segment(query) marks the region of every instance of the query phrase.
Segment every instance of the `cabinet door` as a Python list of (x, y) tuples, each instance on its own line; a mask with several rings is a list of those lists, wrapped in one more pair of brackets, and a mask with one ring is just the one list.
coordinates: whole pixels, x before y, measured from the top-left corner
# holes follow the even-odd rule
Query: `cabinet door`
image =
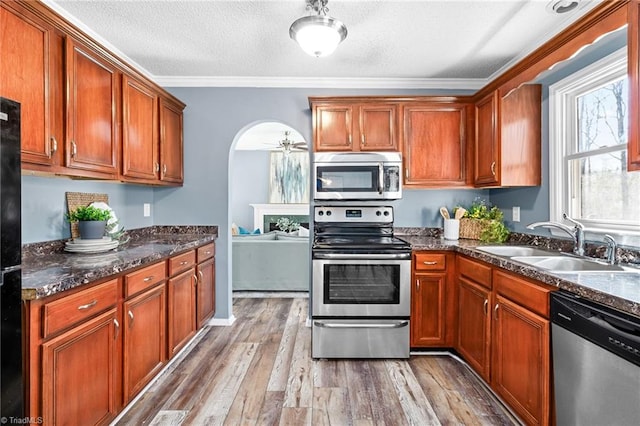
[(203, 326), (205, 321), (211, 317), (215, 312), (215, 259), (212, 258), (198, 265), (197, 270), (198, 281), (197, 290), (197, 328), (199, 329)]
[(629, 24), (628, 29), (628, 59), (630, 92), (629, 111), (630, 115), (629, 124), (628, 165), (628, 171), (636, 171), (640, 170), (640, 0), (633, 0), (629, 3), (628, 20)]
[(447, 344), (446, 337), (446, 274), (437, 274), (421, 275), (415, 275), (412, 289), (411, 300), (412, 304), (411, 313), (411, 347), (445, 346)]
[(153, 89), (126, 75), (123, 78), (123, 127), (122, 131), (123, 139), (123, 149), (122, 174), (126, 177), (140, 178), (151, 180), (156, 180), (160, 169), (159, 161), (158, 118), (158, 95)]
[(165, 99), (161, 98), (160, 103), (160, 156), (161, 166), (160, 179), (164, 182), (178, 184), (182, 184), (184, 179), (183, 156), (183, 112), (181, 108)]
[(499, 115), (499, 146), (500, 151), (497, 169), (498, 181), (501, 186), (537, 186), (541, 184), (541, 85), (533, 84), (526, 84), (509, 92), (500, 98)]
[(118, 87), (118, 72), (114, 66), (89, 49), (81, 45), (69, 37), (67, 41), (67, 69), (68, 91), (67, 132), (67, 167), (92, 172), (108, 174), (113, 178), (117, 173), (118, 139), (117, 135)]
[(476, 113), (476, 128), (474, 158), (474, 183), (477, 185), (491, 185), (499, 182), (499, 147), (498, 110), (498, 92), (495, 91), (477, 103), (475, 107)]
[(2, 2), (0, 8), (0, 96), (14, 100), (21, 104), (21, 114), (23, 118), (21, 125), (21, 162), (49, 166), (60, 163), (56, 153), (59, 139), (62, 143), (62, 128), (61, 124), (62, 104), (61, 94), (62, 76), (62, 39), (57, 35), (52, 27), (33, 15), (23, 11), (19, 13), (9, 8), (20, 5), (12, 2)]
[(124, 369), (124, 379), (123, 383), (125, 403), (131, 400), (162, 368), (166, 360), (166, 299), (165, 284), (163, 283), (129, 300), (124, 303), (124, 325), (123, 329), (124, 347), (123, 363)]
[(459, 286), (458, 291), (459, 302), (458, 307), (458, 342), (457, 349), (471, 367), (488, 383), (490, 379), (490, 322), (489, 308), (491, 304), (490, 293), (487, 289), (464, 278), (458, 277)]
[(404, 134), (403, 151), (405, 159), (405, 185), (417, 187), (464, 185), (466, 181), (465, 163), (466, 131), (466, 105), (449, 105), (445, 106), (429, 105), (412, 105), (404, 107)]
[(191, 268), (173, 278), (169, 279), (168, 284), (168, 338), (169, 358), (173, 357), (195, 334), (196, 330), (196, 313), (195, 268)]
[(353, 109), (352, 105), (321, 105), (314, 108), (314, 151), (348, 151), (352, 150), (352, 139)]
[(48, 424), (88, 425), (106, 424), (117, 415), (118, 406), (117, 379), (121, 373), (118, 354), (119, 349), (118, 340), (120, 327), (116, 315), (116, 309), (112, 309), (85, 323), (47, 342), (42, 345), (42, 391), (43, 417)]
[(398, 151), (397, 130), (397, 106), (392, 104), (363, 104), (358, 108), (359, 112), (359, 140), (360, 150), (365, 151), (383, 151), (387, 150)]
[(550, 328), (549, 321), (508, 300), (497, 294), (493, 326), (493, 342), (492, 387), (528, 424), (549, 424), (550, 398)]

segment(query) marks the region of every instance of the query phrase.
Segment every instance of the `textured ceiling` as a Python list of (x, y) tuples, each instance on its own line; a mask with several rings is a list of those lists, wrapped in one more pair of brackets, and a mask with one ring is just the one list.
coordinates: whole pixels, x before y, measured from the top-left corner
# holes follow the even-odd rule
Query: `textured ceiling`
[(45, 2), (145, 71), (159, 82), (166, 85), (255, 86), (327, 86), (408, 88), (442, 86), (443, 78), (451, 88), (478, 88), (595, 6), (601, 0), (582, 0), (578, 9), (563, 15), (549, 13), (547, 0), (505, 0), (391, 1), (329, 0), (329, 15), (344, 22), (348, 29), (348, 36), (332, 56), (321, 58), (308, 57), (289, 37), (288, 30), (294, 20), (307, 14), (304, 0), (182, 1), (165, 1), (95, 0), (89, 1), (45, 0)]

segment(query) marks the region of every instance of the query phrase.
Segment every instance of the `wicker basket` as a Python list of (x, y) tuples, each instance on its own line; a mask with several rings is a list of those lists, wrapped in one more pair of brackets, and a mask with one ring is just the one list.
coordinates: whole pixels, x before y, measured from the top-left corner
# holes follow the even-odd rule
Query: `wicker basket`
[(460, 238), (469, 239), (479, 240), (481, 234), (487, 223), (487, 220), (482, 219), (462, 218), (460, 221), (460, 229), (459, 236)]

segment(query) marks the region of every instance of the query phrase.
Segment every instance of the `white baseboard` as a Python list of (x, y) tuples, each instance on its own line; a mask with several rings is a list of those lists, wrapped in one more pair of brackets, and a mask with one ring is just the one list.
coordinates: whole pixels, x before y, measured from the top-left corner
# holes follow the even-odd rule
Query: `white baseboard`
[(233, 314), (228, 318), (215, 318), (215, 317), (209, 320), (206, 325), (213, 326), (230, 326), (235, 322), (236, 318)]

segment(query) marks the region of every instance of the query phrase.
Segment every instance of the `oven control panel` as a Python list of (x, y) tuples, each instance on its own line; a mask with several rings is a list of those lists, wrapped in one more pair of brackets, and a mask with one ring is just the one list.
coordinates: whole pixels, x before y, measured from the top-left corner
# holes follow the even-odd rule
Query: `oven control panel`
[(384, 223), (393, 222), (393, 207), (389, 206), (316, 206), (314, 209), (314, 222), (329, 222), (342, 223), (346, 222), (361, 223)]

